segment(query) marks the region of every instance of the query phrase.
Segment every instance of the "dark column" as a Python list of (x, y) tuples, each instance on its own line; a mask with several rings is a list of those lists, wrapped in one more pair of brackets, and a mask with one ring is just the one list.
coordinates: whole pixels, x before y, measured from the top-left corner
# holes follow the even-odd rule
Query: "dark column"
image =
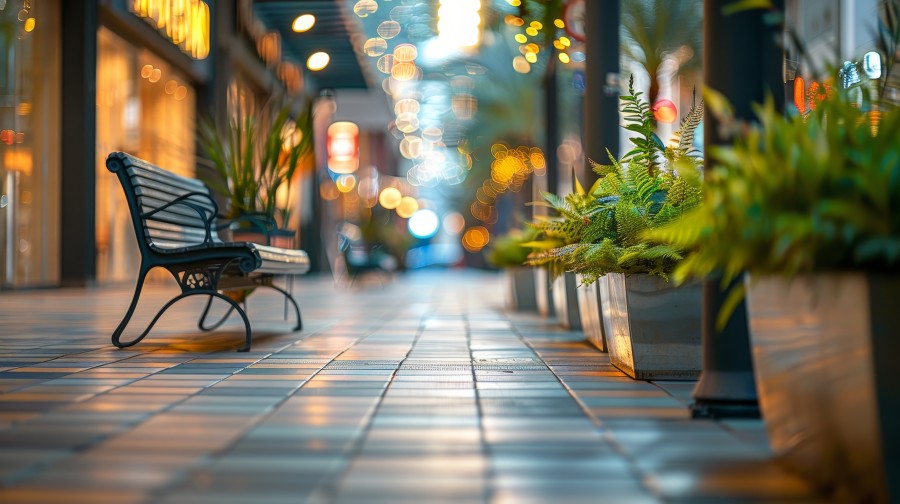
[(81, 2), (60, 2), (62, 11), (62, 75), (66, 85), (62, 85), (61, 186), (61, 284), (68, 286), (84, 285), (93, 280), (96, 273), (95, 217), (96, 207), (95, 197), (96, 137), (96, 76), (98, 9), (98, 0), (85, 0)]
[[(734, 0), (704, 0), (704, 81), (706, 86), (723, 94), (733, 105), (736, 118), (740, 120), (753, 120), (752, 103), (761, 103), (770, 94), (783, 109), (783, 80), (782, 76), (783, 48), (779, 45), (781, 27), (764, 22), (769, 11), (754, 9), (728, 15), (723, 14), (722, 9)], [(716, 318), (725, 298), (719, 278), (709, 278), (704, 284), (703, 329), (703, 372), (693, 394), (694, 399), (693, 410), (695, 416), (733, 417), (759, 415), (750, 349), (748, 323), (745, 303), (741, 303), (722, 332), (716, 329)], [(707, 108), (704, 118), (704, 143), (707, 148), (730, 143), (732, 139), (722, 136), (715, 118)], [(784, 0), (773, 0), (775, 10), (784, 11)], [(712, 169), (708, 156), (705, 169)]]
[[(586, 90), (584, 96), (584, 133), (583, 146), (586, 157), (602, 164), (608, 163), (606, 150), (618, 157), (619, 143), (619, 123), (618, 110), (619, 90), (618, 85), (620, 12), (618, 0), (608, 1), (585, 0), (585, 30), (586, 34), (585, 51), (586, 56), (585, 67)], [(586, 168), (587, 174), (578, 174), (584, 186), (589, 187), (596, 178), (590, 170)]]

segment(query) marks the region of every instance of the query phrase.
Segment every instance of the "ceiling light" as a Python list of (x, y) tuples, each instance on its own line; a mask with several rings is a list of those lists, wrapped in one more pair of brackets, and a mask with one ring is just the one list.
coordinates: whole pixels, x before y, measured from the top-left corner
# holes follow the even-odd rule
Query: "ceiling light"
[(307, 68), (313, 71), (318, 71), (323, 69), (329, 64), (330, 60), (330, 56), (325, 52), (316, 52), (309, 56), (307, 63)]
[(294, 32), (302, 33), (307, 31), (313, 27), (316, 21), (315, 15), (310, 14), (302, 14), (293, 20), (292, 28)]

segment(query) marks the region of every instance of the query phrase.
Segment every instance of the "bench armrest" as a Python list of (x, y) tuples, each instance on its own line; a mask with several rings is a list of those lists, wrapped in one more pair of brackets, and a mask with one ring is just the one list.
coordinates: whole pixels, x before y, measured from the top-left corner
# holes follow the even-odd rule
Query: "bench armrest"
[[(141, 214), (141, 219), (148, 219), (160, 212), (176, 205), (184, 206), (193, 209), (204, 223), (205, 227), (205, 236), (203, 244), (209, 246), (212, 242), (212, 222), (216, 219), (218, 212), (218, 206), (208, 193), (202, 192), (195, 191), (186, 193), (171, 201), (150, 211)], [(199, 196), (204, 198), (214, 207), (212, 212), (205, 208), (187, 199), (195, 196)]]

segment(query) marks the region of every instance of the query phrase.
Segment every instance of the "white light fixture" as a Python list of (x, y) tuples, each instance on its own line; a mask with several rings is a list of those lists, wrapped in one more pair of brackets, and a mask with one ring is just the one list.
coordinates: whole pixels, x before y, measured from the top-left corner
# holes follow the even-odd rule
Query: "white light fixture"
[(436, 213), (429, 209), (421, 209), (413, 213), (407, 224), (410, 233), (416, 238), (425, 239), (429, 238), (435, 235), (439, 227), (439, 219)]
[(292, 31), (300, 33), (305, 32), (311, 29), (315, 25), (316, 19), (314, 15), (310, 14), (303, 14), (294, 19), (292, 26)]
[(330, 60), (330, 56), (325, 52), (315, 52), (308, 57), (307, 64), (307, 68), (312, 71), (319, 71), (325, 68), (329, 64)]

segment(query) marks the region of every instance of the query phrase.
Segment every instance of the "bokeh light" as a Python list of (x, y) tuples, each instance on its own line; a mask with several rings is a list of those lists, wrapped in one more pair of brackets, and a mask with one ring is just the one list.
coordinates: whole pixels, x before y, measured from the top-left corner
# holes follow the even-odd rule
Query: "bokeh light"
[(330, 60), (330, 56), (325, 52), (316, 52), (310, 55), (307, 61), (307, 68), (313, 71), (319, 71), (325, 68), (329, 64)]
[(437, 233), (439, 226), (439, 219), (437, 215), (433, 210), (427, 209), (420, 209), (411, 215), (407, 224), (409, 230), (412, 235), (418, 238), (425, 239), (432, 237)]
[(484, 226), (476, 226), (466, 230), (462, 238), (462, 245), (467, 251), (475, 253), (480, 251), (490, 242), (490, 233)]
[(353, 10), (356, 15), (361, 18), (365, 18), (374, 13), (378, 11), (378, 3), (374, 0), (359, 0), (354, 6)]
[(351, 174), (346, 174), (338, 177), (335, 183), (338, 190), (343, 193), (347, 193), (351, 191), (356, 187), (357, 181), (356, 177)]
[(677, 117), (677, 110), (675, 105), (670, 99), (659, 99), (652, 107), (654, 117), (657, 121), (665, 123), (673, 123)]
[(443, 229), (448, 233), (454, 235), (460, 234), (464, 228), (465, 224), (465, 218), (458, 212), (453, 211), (445, 214), (442, 220)]
[(377, 57), (382, 55), (386, 52), (387, 46), (387, 42), (382, 38), (378, 37), (374, 37), (367, 40), (364, 44), (363, 50), (366, 55), (372, 57)]
[(400, 24), (395, 21), (391, 20), (382, 22), (377, 28), (377, 32), (379, 36), (387, 40), (391, 39), (400, 34), (401, 28)]
[(292, 31), (300, 33), (305, 32), (311, 29), (315, 25), (316, 19), (314, 15), (310, 14), (302, 14), (295, 18), (292, 24)]
[(408, 196), (403, 196), (399, 204), (396, 208), (397, 215), (403, 218), (408, 218), (412, 216), (419, 208), (418, 202), (415, 198)]
[(398, 207), (401, 203), (402, 195), (399, 189), (392, 187), (387, 187), (380, 192), (379, 199), (380, 205), (386, 209), (392, 210)]

